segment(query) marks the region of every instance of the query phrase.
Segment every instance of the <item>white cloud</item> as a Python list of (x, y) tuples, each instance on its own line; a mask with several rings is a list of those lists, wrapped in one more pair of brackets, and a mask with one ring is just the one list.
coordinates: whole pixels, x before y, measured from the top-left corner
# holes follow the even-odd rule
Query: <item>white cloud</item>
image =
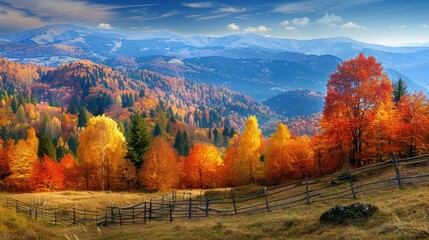
[(341, 23), (343, 20), (341, 16), (338, 16), (334, 14), (325, 14), (325, 15), (317, 20), (316, 19), (316, 23), (323, 24), (331, 26), (337, 26), (337, 23)]
[(8, 13), (8, 11), (4, 9), (0, 9), (0, 15), (7, 15)]
[(279, 25), (285, 27), (290, 25), (290, 22), (287, 20), (283, 20), (283, 21), (279, 23)]
[(3, 2), (10, 6), (18, 11), (23, 11), (24, 15), (29, 16), (29, 14), (33, 17), (46, 21), (54, 20), (65, 21), (88, 21), (99, 22), (107, 19), (111, 19), (114, 15), (112, 8), (116, 8), (113, 6), (89, 3), (85, 1), (59, 0), (54, 1), (50, 0), (18, 0), (20, 1), (12, 0), (3, 0)]
[(98, 28), (103, 29), (112, 29), (111, 25), (107, 23), (100, 23), (98, 26)]
[(367, 27), (364, 26), (356, 24), (358, 23), (352, 22), (348, 22), (340, 26), (342, 28), (354, 28), (363, 29)]
[(401, 29), (406, 27), (406, 25), (404, 24), (396, 26), (389, 26), (389, 29)]
[(264, 26), (260, 26), (256, 29), (260, 32), (265, 32), (271, 29)]
[(308, 17), (304, 17), (302, 18), (294, 18), (291, 22), (295, 25), (301, 25), (306, 26), (308, 25), (310, 21)]
[(213, 2), (193, 2), (189, 3), (185, 2), (183, 3), (182, 4), (182, 5), (187, 7), (194, 8), (209, 8), (213, 6), (214, 5)]
[(283, 21), (278, 24), (283, 27), (287, 30), (294, 30), (296, 29), (295, 26), (292, 26), (293, 19), (292, 22), (287, 20), (283, 20)]
[(237, 24), (233, 23), (229, 24), (227, 26), (228, 31), (229, 30), (236, 31), (240, 30), (240, 28)]
[(248, 33), (251, 32), (261, 32), (261, 33), (271, 30), (271, 28), (268, 28), (264, 26), (261, 26), (257, 27), (248, 27), (243, 31)]
[(425, 28), (429, 28), (429, 24), (423, 24), (419, 25), (419, 27)]
[(246, 11), (246, 8), (241, 8), (227, 7), (223, 7), (218, 9), (220, 11), (218, 12), (227, 13), (237, 13)]

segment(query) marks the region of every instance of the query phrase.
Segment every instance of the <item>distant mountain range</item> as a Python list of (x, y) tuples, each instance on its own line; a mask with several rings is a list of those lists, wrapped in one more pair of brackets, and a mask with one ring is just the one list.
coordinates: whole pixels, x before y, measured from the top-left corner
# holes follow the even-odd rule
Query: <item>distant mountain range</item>
[(296, 89), (307, 89), (325, 92), (327, 79), (341, 61), (355, 57), (360, 52), (375, 56), (382, 64), (392, 80), (404, 79), (411, 91), (421, 91), (428, 92), (429, 83), (426, 79), (429, 74), (429, 46), (391, 47), (360, 42), (349, 38), (338, 37), (322, 39), (302, 40), (275, 38), (252, 34), (242, 34), (219, 37), (210, 37), (198, 36), (188, 37), (166, 32), (128, 32), (114, 29), (110, 30), (95, 29), (72, 25), (62, 25), (50, 25), (40, 28), (12, 34), (0, 36), (0, 56), (23, 63), (33, 63), (41, 65), (56, 66), (81, 59), (86, 59), (113, 67), (126, 67), (140, 70), (146, 69), (170, 76), (186, 78), (195, 82), (212, 84), (229, 88), (248, 95), (259, 101), (267, 100), (284, 91)]

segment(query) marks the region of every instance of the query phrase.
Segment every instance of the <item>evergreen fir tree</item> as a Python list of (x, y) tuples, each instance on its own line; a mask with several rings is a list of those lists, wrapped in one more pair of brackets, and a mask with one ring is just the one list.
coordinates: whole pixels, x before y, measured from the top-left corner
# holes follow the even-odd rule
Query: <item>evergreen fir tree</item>
[(405, 96), (409, 94), (405, 81), (401, 79), (403, 78), (399, 78), (399, 80), (394, 82), (393, 85), (393, 89), (394, 89), (393, 93), (394, 97), (394, 102), (397, 103), (398, 103), (402, 96)]
[(11, 106), (13, 113), (16, 113), (18, 109), (19, 106), (17, 101), (15, 97), (12, 97)]
[(52, 139), (47, 136), (43, 136), (39, 138), (38, 153), (38, 157), (43, 159), (44, 155), (48, 155), (52, 160), (56, 161), (57, 157), (56, 150), (54, 145)]
[(175, 140), (174, 147), (177, 151), (179, 154), (179, 155), (183, 156), (184, 150), (184, 140), (182, 132), (179, 130), (176, 135)]
[(158, 136), (161, 136), (162, 135), (162, 131), (160, 126), (159, 123), (157, 123), (154, 130), (154, 138)]
[(143, 119), (139, 113), (132, 115), (131, 120), (130, 131), (127, 143), (127, 151), (126, 158), (130, 159), (133, 164), (138, 168), (140, 168), (144, 161), (143, 156), (144, 154), (149, 148), (152, 140), (150, 130)]
[(235, 135), (235, 131), (233, 127), (232, 127), (230, 131), (229, 137), (231, 138)]
[(183, 152), (183, 156), (187, 157), (189, 155), (190, 147), (188, 135), (186, 131), (183, 132), (184, 147)]
[(87, 110), (85, 109), (87, 108), (82, 108), (79, 113), (78, 118), (78, 127), (86, 127), (88, 119), (89, 119), (89, 114)]

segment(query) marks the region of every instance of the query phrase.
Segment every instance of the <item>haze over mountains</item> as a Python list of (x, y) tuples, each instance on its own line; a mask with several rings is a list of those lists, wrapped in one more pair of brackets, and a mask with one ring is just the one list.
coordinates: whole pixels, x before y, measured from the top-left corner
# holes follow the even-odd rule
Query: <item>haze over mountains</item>
[[(411, 91), (419, 90), (427, 93), (429, 86), (426, 77), (429, 73), (429, 46), (391, 47), (365, 43), (342, 37), (306, 40), (283, 39), (251, 34), (242, 34), (219, 37), (208, 37), (200, 36), (186, 37), (167, 32), (142, 32), (138, 33), (115, 30), (92, 29), (73, 25), (50, 25), (37, 29), (0, 36), (0, 56), (19, 62), (55, 66), (80, 59), (86, 59), (112, 67), (127, 67), (137, 69), (147, 69), (168, 76), (185, 78), (192, 81), (226, 87), (250, 96), (258, 101), (276, 102), (287, 106), (287, 102), (267, 100), (286, 90), (305, 89), (325, 92), (327, 79), (341, 61), (355, 57), (360, 52), (376, 57), (377, 61), (381, 62), (392, 80), (404, 79)], [(314, 108), (310, 113), (320, 111), (322, 108)], [(284, 106), (271, 108), (284, 111)], [(303, 96), (302, 92), (296, 91), (298, 96)], [(312, 104), (313, 99), (307, 103)]]

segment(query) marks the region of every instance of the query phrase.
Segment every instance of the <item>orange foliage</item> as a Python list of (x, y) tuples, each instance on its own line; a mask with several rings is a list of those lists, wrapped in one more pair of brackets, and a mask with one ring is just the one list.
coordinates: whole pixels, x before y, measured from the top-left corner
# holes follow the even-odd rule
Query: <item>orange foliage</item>
[(8, 188), (12, 191), (28, 191), (30, 188), (30, 178), (34, 167), (37, 161), (38, 139), (35, 132), (33, 128), (28, 130), (28, 131), (26, 140), (19, 140), (15, 148), (11, 157), (11, 163), (10, 168), (12, 174), (7, 178), (7, 182)]
[(140, 171), (140, 181), (143, 186), (147, 189), (153, 191), (153, 190), (157, 191), (161, 190), (162, 191), (177, 187), (180, 179), (178, 166), (177, 159), (177, 154), (170, 144), (161, 137), (156, 137), (152, 143), (151, 146), (144, 156), (144, 163)]
[(38, 191), (53, 191), (64, 190), (65, 188), (64, 181), (65, 183), (65, 177), (63, 173), (61, 165), (58, 163), (53, 161), (49, 156), (45, 155), (42, 160), (37, 162), (34, 167), (30, 180), (31, 184), (33, 190)]
[(214, 188), (218, 186), (221, 182), (218, 175), (223, 164), (220, 152), (215, 146), (201, 143), (197, 143), (190, 151), (188, 157), (183, 158), (181, 175), (182, 183), (182, 187), (203, 188)]
[(402, 97), (398, 104), (398, 110), (400, 119), (402, 120), (398, 129), (398, 136), (401, 152), (408, 156), (414, 156), (418, 154), (429, 152), (429, 127), (428, 123), (429, 117), (428, 118), (429, 110), (428, 105), (429, 103), (427, 97), (422, 93), (415, 93), (411, 95)]
[(327, 95), (325, 98), (325, 105), (320, 126), (323, 130), (322, 136), (326, 139), (328, 147), (334, 149), (339, 153), (336, 157), (342, 158), (346, 157), (350, 157), (352, 164), (360, 165), (368, 158), (363, 154), (367, 151), (368, 145), (368, 132), (372, 122), (374, 121), (375, 115), (380, 104), (392, 101), (392, 86), (386, 74), (382, 72), (381, 64), (376, 62), (375, 57), (370, 57), (366, 58), (362, 53), (358, 57), (344, 62), (338, 66), (337, 71), (331, 75), (327, 85)]
[(64, 184), (66, 189), (74, 189), (74, 190), (78, 189), (79, 183), (80, 172), (79, 171), (76, 159), (69, 153), (64, 156), (61, 161), (60, 165), (65, 178)]

